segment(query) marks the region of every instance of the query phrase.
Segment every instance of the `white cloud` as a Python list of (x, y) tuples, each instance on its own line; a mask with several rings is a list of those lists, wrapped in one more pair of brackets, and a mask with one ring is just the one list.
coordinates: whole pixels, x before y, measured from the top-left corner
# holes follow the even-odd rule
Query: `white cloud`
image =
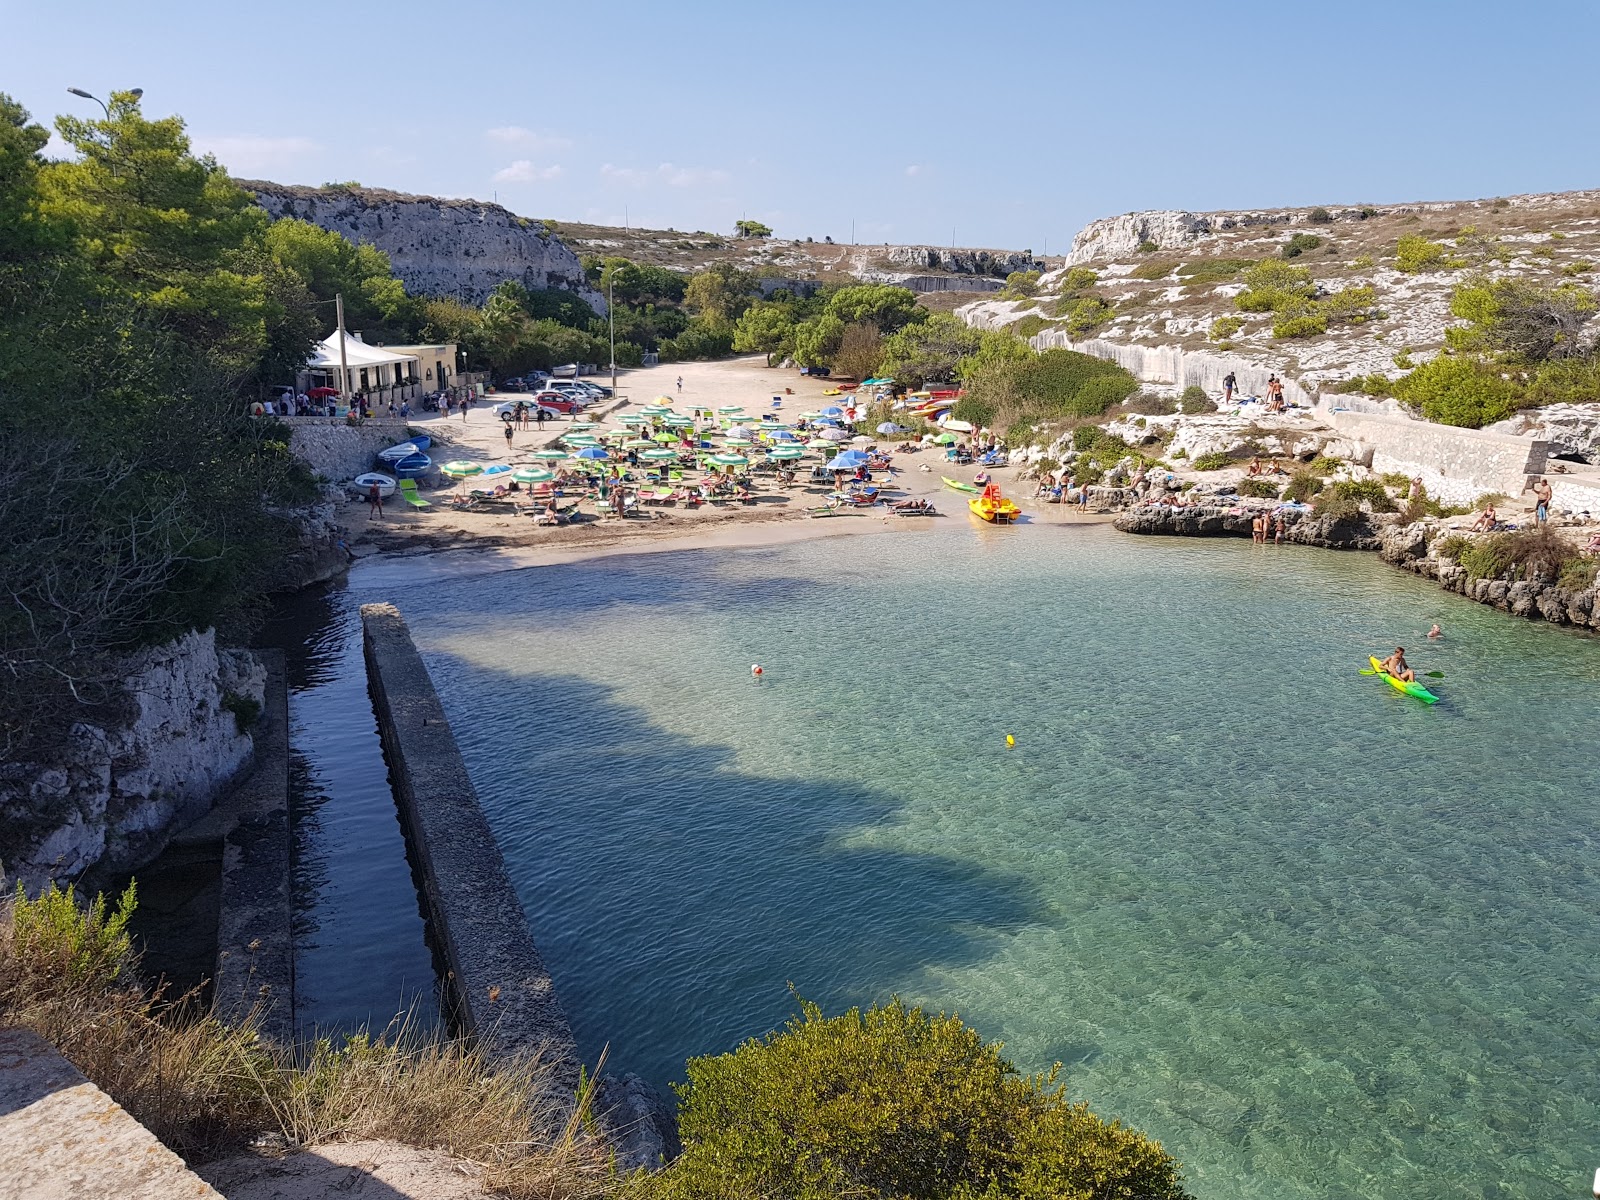
[(500, 144), (538, 149), (564, 148), (571, 145), (571, 140), (564, 137), (537, 132), (520, 126), (503, 126), (485, 130), (484, 137)]
[(197, 135), (191, 141), (196, 152), (213, 154), (232, 175), (245, 177), (269, 173), (295, 165), (321, 149), (317, 143), (306, 137), (275, 137), (251, 135), (227, 135), (209, 136)]
[(559, 165), (536, 167), (529, 159), (517, 160), (493, 174), (494, 182), (519, 183), (528, 183), (553, 180), (564, 174), (564, 169)]
[(927, 169), (921, 165), (915, 164), (906, 166), (903, 173), (908, 177), (915, 177), (920, 175)]
[(730, 174), (722, 169), (686, 167), (664, 162), (654, 169), (620, 167), (607, 163), (600, 168), (601, 175), (608, 179), (628, 186), (640, 188), (655, 185), (661, 185), (678, 188), (690, 188), (725, 183), (730, 179)]

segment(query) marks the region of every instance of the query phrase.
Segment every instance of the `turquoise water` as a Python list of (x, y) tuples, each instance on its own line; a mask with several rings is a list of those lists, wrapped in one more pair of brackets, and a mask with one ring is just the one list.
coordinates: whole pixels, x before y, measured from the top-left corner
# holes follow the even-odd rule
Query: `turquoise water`
[[(938, 531), (816, 541), (767, 550), (640, 556), (443, 582), (401, 595), (584, 1051), (668, 1083), (689, 1055), (725, 1050), (780, 1023), (794, 1006), (789, 987), (831, 1009), (897, 994), (960, 1013), (1028, 1069), (1063, 1061), (1072, 1093), (1155, 1134), (1181, 1159), (1200, 1198), (1562, 1197), (1583, 1194), (1600, 1156), (1597, 1114), (1600, 852), (1592, 793), (1600, 734), (1600, 642), (1478, 608), (1365, 557), (1231, 542), (1135, 539), (1096, 527), (980, 529), (953, 521)], [(1433, 709), (1355, 673), (1367, 654), (1400, 640), (1418, 668), (1445, 671)], [(1437, 619), (1448, 637), (1434, 646), (1420, 636)]]

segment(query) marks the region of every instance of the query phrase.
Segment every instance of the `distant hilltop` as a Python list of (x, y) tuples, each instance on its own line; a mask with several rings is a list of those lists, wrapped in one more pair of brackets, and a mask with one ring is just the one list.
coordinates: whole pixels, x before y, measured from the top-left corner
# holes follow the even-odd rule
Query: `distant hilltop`
[(387, 252), (395, 273), (413, 294), (449, 296), (480, 305), (498, 284), (511, 279), (531, 289), (568, 289), (582, 296), (598, 312), (605, 312), (605, 300), (588, 285), (578, 256), (544, 222), (519, 216), (499, 205), (480, 201), (417, 196), (380, 189), (349, 186), (308, 187), (255, 180), (237, 180), (273, 218), (295, 217)]

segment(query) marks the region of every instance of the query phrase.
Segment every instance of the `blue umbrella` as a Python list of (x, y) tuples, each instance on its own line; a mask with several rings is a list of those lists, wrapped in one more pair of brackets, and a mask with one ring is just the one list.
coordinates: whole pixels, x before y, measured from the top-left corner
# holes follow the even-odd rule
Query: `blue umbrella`
[(794, 442), (799, 440), (793, 432), (786, 430), (779, 430), (770, 434), (770, 440), (777, 442)]
[(889, 435), (904, 432), (903, 428), (892, 422), (885, 422), (877, 427), (876, 431), (882, 435)]
[(577, 452), (576, 457), (580, 459), (588, 459), (592, 460), (601, 459), (607, 459), (609, 456), (606, 450), (598, 446), (587, 446)]
[(868, 456), (860, 451), (852, 450), (846, 450), (835, 457), (829, 465), (829, 470), (840, 471), (853, 471), (868, 464)]
[(822, 410), (824, 416), (833, 417), (843, 417), (843, 409), (837, 406), (831, 406)]

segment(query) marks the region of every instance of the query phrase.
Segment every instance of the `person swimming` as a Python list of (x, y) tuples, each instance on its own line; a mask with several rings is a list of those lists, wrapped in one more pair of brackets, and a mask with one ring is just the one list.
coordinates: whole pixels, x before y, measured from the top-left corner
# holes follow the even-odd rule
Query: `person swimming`
[(1415, 682), (1415, 671), (1409, 667), (1404, 656), (1405, 651), (1403, 646), (1397, 646), (1394, 652), (1380, 664), (1382, 670), (1402, 682)]
[(1442, 631), (1439, 625), (1435, 622), (1426, 635), (1430, 639), (1437, 639), (1442, 637)]

